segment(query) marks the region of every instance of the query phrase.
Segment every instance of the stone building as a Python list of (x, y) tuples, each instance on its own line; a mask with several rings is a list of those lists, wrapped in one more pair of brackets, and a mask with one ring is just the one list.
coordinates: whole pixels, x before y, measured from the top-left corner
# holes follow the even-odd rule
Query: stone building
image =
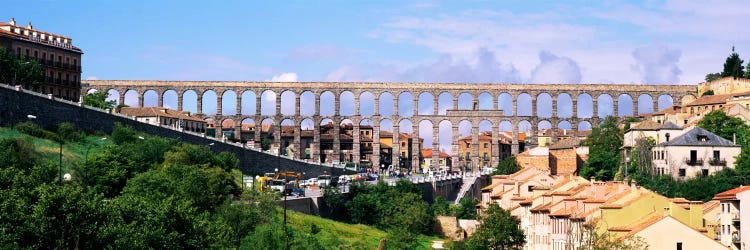
[(736, 250), (748, 249), (750, 242), (750, 217), (750, 213), (741, 213), (741, 211), (750, 211), (750, 186), (743, 186), (733, 189), (718, 194), (712, 199), (720, 202), (720, 212), (718, 217), (719, 225), (719, 238), (721, 243), (731, 249)]
[(41, 85), (33, 86), (27, 83), (9, 83), (22, 85), (24, 89), (29, 89), (46, 94), (51, 94), (57, 97), (73, 101), (78, 101), (81, 94), (81, 60), (82, 50), (72, 44), (72, 38), (35, 29), (30, 22), (25, 26), (18, 25), (12, 17), (8, 23), (0, 22), (0, 45), (18, 58), (31, 59), (36, 60), (41, 65), (44, 76), (44, 80)]
[(187, 112), (183, 112), (172, 110), (167, 108), (147, 107), (142, 108), (136, 107), (121, 107), (119, 113), (135, 117), (138, 121), (155, 125), (168, 126), (179, 129), (200, 133), (206, 133), (207, 124), (206, 121)]
[(463, 171), (472, 170), (470, 169), (478, 163), (481, 168), (490, 167), (496, 167), (490, 165), (493, 155), (498, 153), (493, 151), (492, 135), (488, 132), (484, 132), (479, 134), (478, 138), (479, 154), (476, 158), (472, 157), (472, 136), (467, 136), (460, 139), (458, 145), (458, 165)]

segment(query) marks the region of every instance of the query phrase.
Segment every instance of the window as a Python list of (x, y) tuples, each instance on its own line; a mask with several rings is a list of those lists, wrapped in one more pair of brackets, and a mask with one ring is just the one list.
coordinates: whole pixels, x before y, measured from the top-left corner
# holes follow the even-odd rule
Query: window
[(686, 170), (681, 168), (680, 170), (679, 168), (679, 177), (685, 177), (686, 175)]
[(695, 150), (690, 150), (690, 162), (694, 162), (693, 163), (697, 161), (697, 151)]
[(707, 169), (702, 169), (702, 175), (704, 176), (708, 176), (709, 174), (709, 170)]
[(483, 146), (485, 149), (488, 148), (488, 143), (484, 143)]
[(714, 150), (713, 153), (713, 157), (715, 160), (719, 160), (720, 156), (720, 151), (718, 150)]
[(683, 249), (682, 246), (682, 242), (677, 242), (676, 244), (676, 248), (677, 250), (681, 250)]

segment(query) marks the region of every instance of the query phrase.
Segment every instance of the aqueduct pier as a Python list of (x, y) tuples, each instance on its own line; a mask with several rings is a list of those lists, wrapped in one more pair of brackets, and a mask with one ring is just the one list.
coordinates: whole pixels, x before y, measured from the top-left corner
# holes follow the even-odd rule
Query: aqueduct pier
[[(156, 81), (134, 80), (84, 80), (83, 91), (107, 91), (121, 104), (126, 103), (126, 95), (136, 99), (129, 106), (144, 106), (144, 100), (149, 96), (157, 98), (156, 106), (164, 106), (165, 96), (176, 98), (176, 104), (170, 105), (178, 110), (188, 110), (184, 104), (195, 103), (194, 112), (214, 121), (219, 132), (224, 121), (233, 120), (235, 135), (242, 133), (242, 123), (294, 125), (292, 144), (299, 150), (302, 124), (313, 124), (313, 145), (321, 145), (320, 125), (330, 124), (353, 124), (351, 161), (360, 162), (360, 127), (372, 126), (372, 151), (371, 162), (377, 167), (380, 163), (380, 131), (387, 131), (396, 139), (400, 131), (418, 135), (421, 123), (432, 126), (432, 152), (439, 152), (439, 127), (444, 124), (451, 129), (453, 149), (457, 148), (459, 124), (470, 123), (472, 169), (478, 168), (479, 145), (477, 132), (486, 132), (492, 136), (492, 150), (496, 150), (501, 127), (512, 133), (512, 154), (518, 153), (518, 137), (520, 129), (533, 137), (543, 122), (552, 128), (553, 138), (559, 126), (579, 127), (585, 124), (599, 124), (602, 114), (633, 115), (644, 109), (652, 112), (676, 102), (683, 103), (695, 98), (696, 88), (692, 85), (563, 84), (466, 84), (444, 83), (371, 83), (349, 82), (252, 82), (230, 81)], [(333, 155), (341, 155), (339, 132), (340, 126), (333, 126)], [(419, 150), (411, 150), (412, 166), (419, 166)], [(398, 159), (401, 145), (393, 142), (392, 159)], [(273, 130), (274, 145), (278, 147), (282, 139), (279, 130)], [(320, 161), (320, 148), (312, 147), (312, 161)], [(439, 154), (434, 153), (430, 164), (437, 165)], [(480, 124), (489, 125), (491, 131), (479, 131)], [(260, 142), (262, 133), (254, 133), (254, 142)], [(492, 167), (500, 160), (494, 153), (491, 160)], [(215, 104), (216, 110), (205, 110), (208, 103)], [(633, 113), (623, 112), (622, 106), (630, 106)], [(418, 148), (419, 140), (412, 140), (411, 148)], [(235, 100), (233, 105), (224, 105), (223, 100)], [(371, 109), (362, 109), (361, 102), (367, 102)], [(321, 106), (321, 98), (333, 104)], [(542, 115), (542, 106), (552, 111)], [(601, 103), (612, 103), (608, 107)]]

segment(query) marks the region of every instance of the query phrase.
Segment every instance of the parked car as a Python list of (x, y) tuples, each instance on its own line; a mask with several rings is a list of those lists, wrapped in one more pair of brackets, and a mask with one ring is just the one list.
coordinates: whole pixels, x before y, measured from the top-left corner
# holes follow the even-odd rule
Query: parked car
[(346, 175), (342, 175), (338, 177), (338, 183), (341, 184), (347, 184), (351, 182), (352, 180), (352, 178), (350, 176)]

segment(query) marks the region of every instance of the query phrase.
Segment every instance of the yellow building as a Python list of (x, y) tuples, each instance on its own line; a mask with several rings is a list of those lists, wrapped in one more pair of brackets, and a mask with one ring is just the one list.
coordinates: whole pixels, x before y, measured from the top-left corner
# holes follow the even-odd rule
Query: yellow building
[(553, 140), (552, 129), (546, 129), (544, 130), (540, 130), (537, 136), (537, 146), (544, 147), (562, 140), (569, 138), (577, 137), (582, 140), (587, 138), (586, 137), (590, 134), (591, 130), (582, 130), (577, 132), (571, 129), (558, 129), (556, 135), (557, 139)]
[(698, 94), (703, 95), (707, 91), (712, 90), (715, 96), (716, 95), (730, 94), (737, 93), (746, 92), (750, 91), (750, 79), (728, 77), (724, 77), (713, 81), (701, 83), (698, 84)]
[(490, 132), (483, 132), (478, 135), (478, 159), (474, 160), (472, 150), (472, 136), (467, 136), (460, 139), (458, 143), (459, 151), (459, 159), (458, 166), (466, 169), (471, 168), (473, 162), (478, 162), (480, 167), (494, 167), (490, 166), (493, 155), (492, 142), (492, 137)]

